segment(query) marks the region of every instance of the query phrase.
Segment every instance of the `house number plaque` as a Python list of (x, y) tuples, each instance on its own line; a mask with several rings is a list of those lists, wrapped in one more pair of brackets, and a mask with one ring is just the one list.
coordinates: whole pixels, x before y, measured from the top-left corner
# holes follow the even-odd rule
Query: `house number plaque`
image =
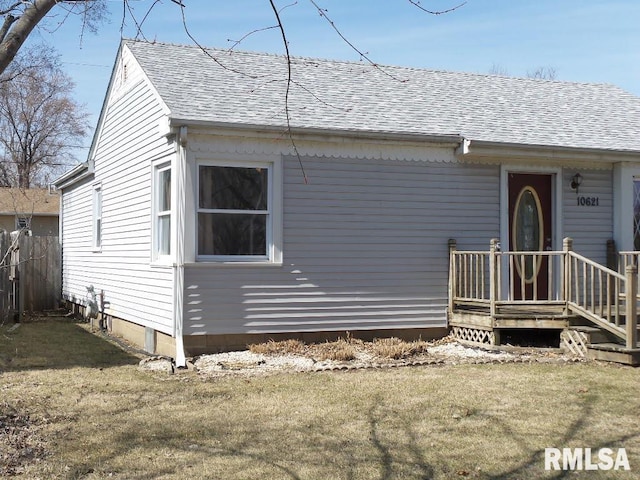
[(578, 196), (577, 199), (577, 205), (580, 206), (586, 206), (588, 207), (599, 206), (599, 197)]

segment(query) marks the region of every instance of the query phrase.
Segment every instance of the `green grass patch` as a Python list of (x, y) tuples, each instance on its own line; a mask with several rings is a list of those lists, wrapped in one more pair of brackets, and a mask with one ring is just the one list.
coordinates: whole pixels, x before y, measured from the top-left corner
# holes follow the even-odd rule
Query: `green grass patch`
[[(171, 374), (139, 370), (136, 359), (70, 321), (25, 324), (12, 333), (0, 330), (2, 356), (7, 345), (20, 346), (0, 375), (0, 419), (13, 416), (29, 429), (29, 437), (19, 440), (37, 452), (20, 463), (17, 472), (27, 478), (96, 479), (235, 479), (437, 479), (620, 478), (638, 478), (640, 467), (639, 397), (640, 369), (593, 363), (553, 364), (449, 365), (341, 372), (279, 374), (261, 377), (204, 378), (193, 372)], [(544, 447), (599, 447), (626, 448), (633, 472), (584, 472), (578, 475), (544, 471)], [(53, 328), (57, 335), (40, 334)]]

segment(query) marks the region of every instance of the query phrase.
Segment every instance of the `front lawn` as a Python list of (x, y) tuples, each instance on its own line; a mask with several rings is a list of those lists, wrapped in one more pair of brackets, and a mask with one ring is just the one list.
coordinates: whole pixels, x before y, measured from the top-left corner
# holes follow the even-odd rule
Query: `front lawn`
[[(640, 369), (595, 363), (555, 363), (460, 365), (453, 364), (339, 372), (281, 373), (268, 376), (209, 378), (190, 372), (172, 374), (139, 369), (137, 357), (88, 332), (86, 326), (63, 318), (22, 324), (11, 332), (8, 325), (0, 326), (0, 475), (22, 478), (114, 479), (425, 479), (636, 478), (640, 478)], [(544, 472), (544, 447), (625, 448), (632, 471)]]

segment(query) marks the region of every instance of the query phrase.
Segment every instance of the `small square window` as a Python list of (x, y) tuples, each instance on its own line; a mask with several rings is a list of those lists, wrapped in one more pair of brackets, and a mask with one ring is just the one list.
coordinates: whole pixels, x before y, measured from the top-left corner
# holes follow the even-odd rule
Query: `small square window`
[(274, 163), (261, 163), (235, 166), (228, 165), (202, 164), (198, 165), (197, 228), (197, 255), (199, 260), (230, 261), (259, 261), (278, 262), (280, 249), (278, 235), (274, 235), (274, 208), (273, 204), (274, 174)]
[(16, 230), (30, 229), (30, 219), (26, 217), (17, 217), (16, 222)]

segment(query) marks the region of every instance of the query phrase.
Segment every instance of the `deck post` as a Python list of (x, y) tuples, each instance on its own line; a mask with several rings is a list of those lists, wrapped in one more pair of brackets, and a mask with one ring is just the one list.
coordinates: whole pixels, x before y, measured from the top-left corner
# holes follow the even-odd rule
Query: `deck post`
[(449, 317), (453, 314), (454, 306), (454, 297), (456, 289), (456, 274), (455, 259), (453, 254), (457, 248), (457, 243), (456, 239), (448, 239), (449, 261), (449, 271), (448, 294), (448, 313)]
[(498, 260), (497, 252), (499, 249), (499, 240), (494, 238), (490, 242), (489, 265), (489, 278), (490, 286), (489, 284), (490, 296), (490, 313), (492, 324), (493, 324), (495, 320), (496, 308), (497, 292), (499, 279), (497, 274), (498, 270), (497, 265), (497, 258)]
[(606, 254), (607, 262), (606, 267), (617, 272), (620, 272), (619, 268), (618, 255), (616, 247), (615, 240), (609, 239), (606, 243)]
[(625, 321), (626, 325), (626, 348), (631, 349), (637, 348), (637, 304), (638, 282), (637, 276), (638, 268), (635, 264), (633, 265), (628, 265), (625, 270), (626, 282), (626, 287), (625, 291), (626, 299)]
[(563, 263), (561, 283), (561, 293), (562, 297), (561, 299), (564, 305), (564, 315), (569, 316), (569, 302), (571, 299), (571, 287), (572, 283), (571, 278), (571, 258), (570, 253), (573, 249), (573, 240), (569, 237), (565, 237), (563, 240)]

